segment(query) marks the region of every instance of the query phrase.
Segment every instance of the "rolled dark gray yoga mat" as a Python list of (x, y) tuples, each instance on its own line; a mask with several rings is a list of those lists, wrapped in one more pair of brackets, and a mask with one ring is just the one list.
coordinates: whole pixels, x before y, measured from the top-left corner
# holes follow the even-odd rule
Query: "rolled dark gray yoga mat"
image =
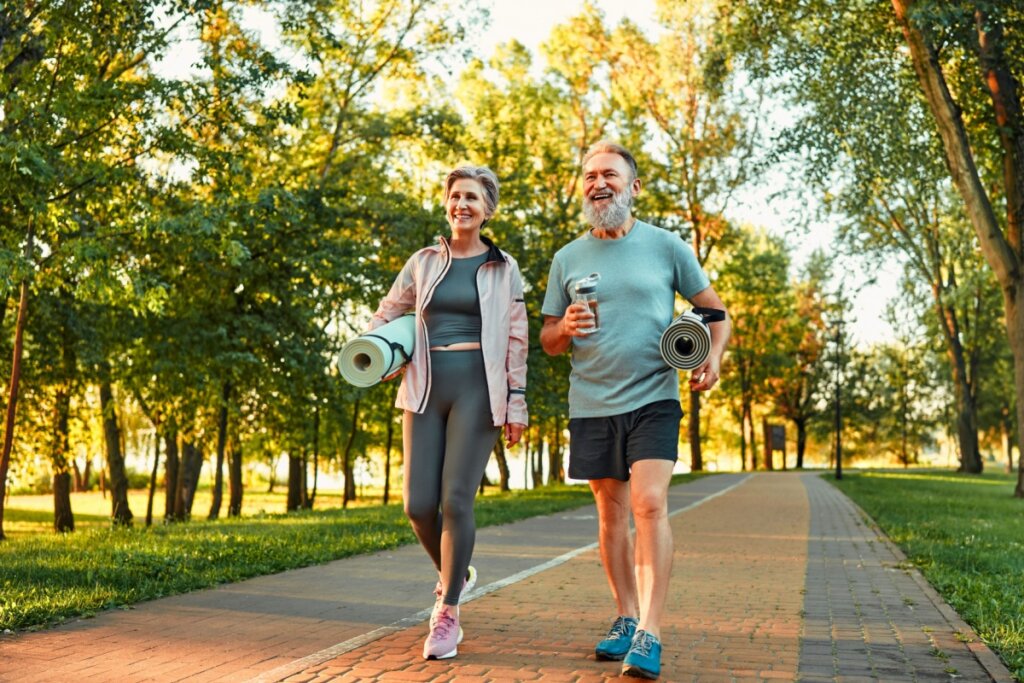
[(717, 309), (696, 308), (683, 313), (673, 320), (663, 333), (659, 344), (662, 357), (668, 365), (679, 370), (692, 370), (700, 366), (707, 360), (711, 347), (711, 334), (707, 323), (723, 320), (726, 313)]
[(411, 359), (415, 336), (415, 316), (410, 314), (400, 317), (372, 331), (355, 338), (345, 344), (337, 360), (337, 366), (343, 378), (351, 384), (358, 387), (368, 387), (378, 383), (385, 377), (396, 371)]

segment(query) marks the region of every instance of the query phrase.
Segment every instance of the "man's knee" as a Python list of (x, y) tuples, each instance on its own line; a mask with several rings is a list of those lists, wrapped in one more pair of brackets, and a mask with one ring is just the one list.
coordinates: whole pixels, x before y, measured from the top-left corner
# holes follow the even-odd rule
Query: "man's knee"
[(611, 522), (627, 520), (630, 512), (630, 492), (628, 483), (610, 479), (592, 480), (591, 485), (601, 522)]
[(667, 491), (664, 487), (655, 485), (639, 486), (631, 491), (631, 502), (632, 512), (635, 519), (651, 520), (667, 516)]

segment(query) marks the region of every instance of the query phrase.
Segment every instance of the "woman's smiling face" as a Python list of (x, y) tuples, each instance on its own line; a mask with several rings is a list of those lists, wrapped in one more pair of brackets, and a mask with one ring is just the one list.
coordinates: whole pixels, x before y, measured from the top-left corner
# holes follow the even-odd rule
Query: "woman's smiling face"
[(451, 185), (446, 202), (446, 217), (453, 231), (468, 231), (479, 230), (484, 221), (488, 218), (487, 206), (484, 196), (484, 190), (480, 182), (474, 179), (466, 178), (458, 178)]

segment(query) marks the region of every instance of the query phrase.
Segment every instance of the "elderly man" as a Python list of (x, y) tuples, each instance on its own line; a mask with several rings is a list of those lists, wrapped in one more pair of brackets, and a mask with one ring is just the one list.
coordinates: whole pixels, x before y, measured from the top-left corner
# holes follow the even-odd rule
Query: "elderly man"
[[(689, 246), (676, 234), (635, 219), (630, 208), (641, 187), (634, 156), (621, 145), (603, 141), (591, 146), (583, 160), (583, 207), (590, 229), (554, 254), (543, 307), (542, 347), (553, 356), (572, 348), (569, 396), (570, 461), (569, 477), (589, 480), (598, 509), (600, 552), (618, 615), (606, 637), (595, 646), (598, 659), (623, 660), (622, 675), (654, 679), (660, 675), (660, 625), (672, 567), (673, 541), (668, 520), (667, 493), (677, 456), (681, 416), (679, 374), (661, 358), (658, 340), (673, 318), (676, 293), (698, 307), (725, 309)], [(712, 342), (708, 360), (692, 372), (688, 388), (702, 392), (716, 385), (731, 326), (728, 318), (710, 325)], [(600, 275), (596, 291), (597, 308), (575, 300), (575, 283), (593, 273)], [(630, 511), (636, 527), (635, 547), (629, 531)]]

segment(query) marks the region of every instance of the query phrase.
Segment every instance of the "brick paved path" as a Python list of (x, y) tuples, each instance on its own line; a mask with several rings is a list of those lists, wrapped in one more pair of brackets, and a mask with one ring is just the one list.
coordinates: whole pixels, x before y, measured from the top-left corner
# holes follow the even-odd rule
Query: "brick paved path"
[[(0, 681), (100, 680), (105, 681), (527, 681), (599, 681), (619, 677), (617, 664), (596, 661), (591, 654), (594, 641), (615, 615), (594, 542), (595, 527), (593, 505), (573, 512), (480, 531), (474, 562), (481, 572), (481, 587), (461, 610), (466, 637), (455, 660), (425, 663), (420, 657), (433, 580), (423, 552), (413, 546), (152, 602), (42, 632), (0, 638)], [(813, 474), (776, 473), (709, 477), (672, 489), (670, 505), (676, 546), (667, 620), (663, 627), (663, 681), (805, 680), (810, 681), (1013, 681), (1008, 671), (914, 570), (905, 570), (899, 551), (879, 537), (849, 500)]]

